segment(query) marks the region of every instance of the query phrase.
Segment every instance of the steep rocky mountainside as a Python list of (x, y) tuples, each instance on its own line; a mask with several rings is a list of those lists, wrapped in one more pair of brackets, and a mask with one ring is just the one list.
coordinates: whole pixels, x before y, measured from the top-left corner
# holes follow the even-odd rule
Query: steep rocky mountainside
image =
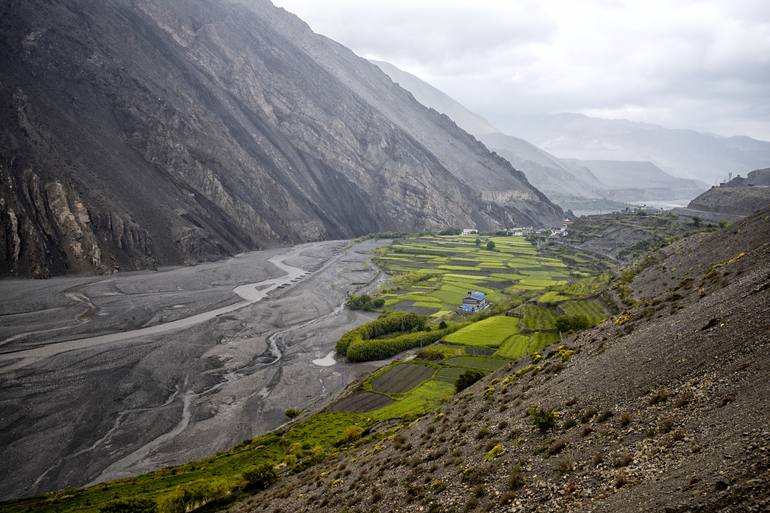
[(745, 178), (739, 176), (720, 186), (711, 188), (691, 201), (688, 206), (689, 210), (731, 215), (745, 216), (757, 211), (770, 207), (770, 169), (759, 169), (749, 172)]
[(770, 210), (765, 210), (722, 231), (685, 238), (651, 256), (629, 285), (636, 295), (635, 304), (619, 316), (568, 341), (565, 347), (502, 369), (457, 395), (436, 413), (422, 417), (389, 437), (371, 433), (352, 450), (282, 481), (232, 509), (238, 512), (360, 511), (629, 512), (758, 512), (770, 509), (770, 389)]
[(467, 108), (440, 90), (412, 75), (387, 62), (375, 60), (369, 60), (382, 70), (395, 82), (415, 96), (420, 103), (448, 116), (467, 132), (477, 137), (482, 134), (499, 133), (499, 129), (495, 127), (487, 120)]
[(372, 64), (311, 30), (302, 21), (265, 0), (245, 1), (74, 0), (63, 3), (11, 0), (0, 5), (0, 110), (5, 121), (0, 129), (0, 275), (45, 276), (62, 273), (141, 268), (160, 264), (197, 262), (260, 247), (326, 238), (342, 238), (379, 230), (405, 230), (474, 225), (485, 228), (517, 224), (557, 225), (564, 215), (507, 162), (492, 153), (444, 116), (423, 107)]

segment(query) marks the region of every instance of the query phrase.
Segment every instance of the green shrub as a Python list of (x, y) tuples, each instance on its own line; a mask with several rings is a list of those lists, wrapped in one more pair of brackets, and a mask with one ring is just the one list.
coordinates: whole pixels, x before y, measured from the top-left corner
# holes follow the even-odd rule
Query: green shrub
[(199, 508), (209, 503), (227, 496), (231, 491), (227, 483), (223, 481), (209, 481), (186, 485), (178, 488), (170, 493), (160, 497), (158, 501), (158, 513), (186, 513)]
[[(350, 345), (356, 342), (367, 341), (386, 335), (399, 332), (410, 332), (424, 330), (427, 318), (411, 313), (393, 312), (384, 315), (373, 321), (364, 324), (350, 331), (341, 337), (336, 346), (336, 352), (340, 355), (349, 357), (348, 352)], [(373, 341), (372, 343), (381, 342), (387, 342), (395, 339), (392, 338)]]
[(351, 443), (356, 441), (360, 439), (363, 435), (364, 429), (356, 425), (352, 425), (346, 429), (340, 442), (340, 445), (347, 443)]
[(538, 405), (533, 405), (528, 408), (527, 413), (533, 426), (543, 433), (547, 432), (555, 427), (558, 417), (558, 413), (554, 410), (548, 410), (544, 409)]
[(156, 503), (149, 499), (144, 499), (128, 498), (130, 499), (125, 499), (113, 501), (99, 508), (99, 513), (156, 513), (157, 509)]
[(486, 244), (486, 249), (490, 251), (492, 251), (494, 250), (496, 246), (494, 242), (495, 241), (489, 240)]
[(406, 350), (429, 345), (443, 338), (448, 331), (440, 330), (428, 332), (417, 332), (386, 339), (368, 340), (357, 340), (349, 346), (347, 353), (348, 360), (352, 362), (359, 362), (383, 359), (388, 358)]
[(505, 452), (505, 448), (502, 445), (498, 444), (491, 449), (487, 452), (483, 460), (486, 461), (496, 458)]
[(443, 360), (445, 356), (442, 351), (434, 347), (429, 346), (422, 349), (416, 353), (416, 357), (419, 359), (436, 361), (439, 360)]
[(482, 371), (474, 369), (468, 369), (459, 376), (455, 385), (456, 391), (457, 393), (467, 388), (475, 383), (485, 376)]
[(349, 298), (346, 303), (346, 306), (352, 310), (362, 310), (369, 311), (383, 307), (385, 302), (383, 298), (372, 298), (367, 294), (357, 295), (359, 296), (354, 295)]
[(245, 471), (242, 475), (243, 479), (247, 482), (246, 489), (263, 490), (267, 488), (279, 478), (272, 464), (266, 463), (260, 465), (252, 467)]
[(301, 410), (297, 408), (289, 408), (284, 412), (287, 418), (293, 419), (297, 417), (301, 414)]
[(557, 318), (555, 323), (556, 329), (562, 332), (569, 332), (585, 330), (592, 326), (590, 319), (583, 315), (568, 315), (566, 316), (561, 316)]

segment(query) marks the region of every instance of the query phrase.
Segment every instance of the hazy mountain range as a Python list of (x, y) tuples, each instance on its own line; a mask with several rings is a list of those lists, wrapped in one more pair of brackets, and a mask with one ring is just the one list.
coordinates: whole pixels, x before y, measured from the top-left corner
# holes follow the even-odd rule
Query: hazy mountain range
[(649, 161), (670, 175), (703, 181), (711, 184), (727, 176), (729, 172), (744, 174), (754, 169), (765, 167), (770, 163), (770, 143), (744, 136), (725, 137), (688, 130), (667, 128), (656, 125), (623, 120), (600, 119), (573, 113), (564, 113), (553, 115), (522, 118), (506, 129), (514, 135), (524, 136), (538, 146), (560, 157), (587, 160)]
[(724, 138), (685, 130), (671, 130), (661, 127), (624, 121), (611, 121), (570, 114), (523, 119), (513, 135), (507, 134), (444, 93), (413, 75), (385, 62), (373, 61), (396, 82), (413, 93), (420, 102), (448, 115), (461, 126), (525, 173), (532, 183), (565, 208), (591, 206), (583, 200), (592, 200), (597, 208), (606, 208), (612, 201), (629, 202), (664, 200), (686, 200), (694, 197), (708, 188), (708, 183), (731, 170), (744, 173), (770, 161), (770, 144), (745, 137)]

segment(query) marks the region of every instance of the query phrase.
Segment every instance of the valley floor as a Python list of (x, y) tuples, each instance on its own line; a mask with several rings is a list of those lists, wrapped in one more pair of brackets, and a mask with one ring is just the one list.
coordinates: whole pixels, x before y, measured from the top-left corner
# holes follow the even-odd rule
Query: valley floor
[(329, 356), (339, 335), (373, 316), (341, 308), (348, 293), (363, 291), (383, 278), (369, 260), (370, 251), (381, 243), (336, 241), (307, 244), (293, 248), (249, 253), (221, 262), (149, 273), (129, 273), (107, 277), (70, 277), (43, 281), (9, 280), (0, 282), (0, 420), (0, 497), (9, 498), (128, 476), (206, 456), (278, 426), (287, 420), (283, 412), (290, 407), (306, 408), (328, 398), (374, 366), (334, 362)]

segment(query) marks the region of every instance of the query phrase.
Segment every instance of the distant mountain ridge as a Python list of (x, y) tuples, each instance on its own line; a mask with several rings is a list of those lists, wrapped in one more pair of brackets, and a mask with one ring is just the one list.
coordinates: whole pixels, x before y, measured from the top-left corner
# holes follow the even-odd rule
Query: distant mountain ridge
[(742, 173), (770, 165), (770, 142), (757, 140), (744, 136), (723, 137), (684, 129), (671, 129), (656, 125), (625, 120), (598, 119), (572, 112), (552, 115), (524, 117), (511, 123), (506, 129), (514, 135), (523, 136), (545, 150), (566, 158), (592, 160), (649, 161), (670, 175), (703, 181), (712, 184), (729, 173)]
[(73, 0), (61, 3), (13, 0), (0, 5), (0, 110), (5, 121), (0, 129), (0, 219), (5, 229), (0, 236), (0, 276), (43, 276), (205, 261), (253, 249), (327, 238), (347, 238), (375, 231), (437, 229), (449, 226), (475, 226), (492, 229), (519, 224), (552, 226), (562, 224), (563, 212), (527, 181), (526, 177), (440, 114), (424, 107), (373, 65), (337, 43), (312, 32), (304, 22), (266, 0), (162, 2), (158, 0)]
[(599, 180), (604, 186), (604, 193), (620, 201), (669, 200), (689, 199), (701, 193), (709, 187), (701, 181), (674, 177), (668, 174), (650, 162), (562, 159), (575, 174), (581, 169), (589, 172)]
[[(689, 199), (706, 190), (707, 184), (669, 175), (650, 162), (600, 160), (580, 161), (573, 159), (561, 159), (522, 138), (503, 133), (488, 121), (439, 90), (415, 76), (385, 62), (373, 61), (396, 82), (411, 92), (418, 101), (449, 116), (467, 131), (473, 134), (488, 147), (522, 170), (533, 184), (565, 208), (578, 208), (589, 200), (600, 208), (618, 207), (624, 202), (651, 200)], [(527, 128), (523, 127), (519, 135), (528, 138)]]

